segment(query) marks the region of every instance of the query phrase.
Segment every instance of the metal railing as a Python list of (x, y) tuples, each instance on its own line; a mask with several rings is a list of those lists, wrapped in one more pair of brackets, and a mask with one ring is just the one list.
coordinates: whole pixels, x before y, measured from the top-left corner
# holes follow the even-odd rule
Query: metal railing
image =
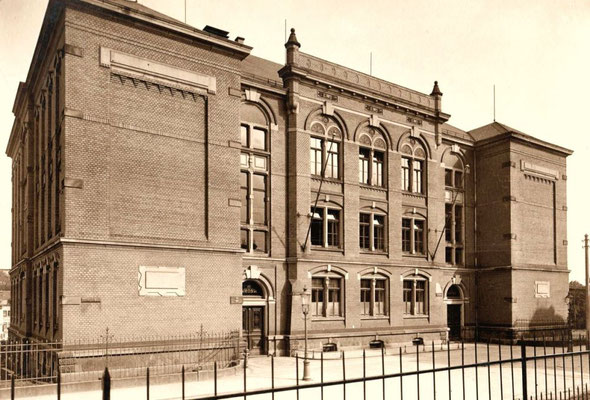
[(102, 377), (104, 369), (108, 367), (113, 378), (125, 378), (145, 375), (149, 366), (153, 375), (172, 374), (179, 373), (183, 367), (187, 371), (211, 370), (215, 361), (221, 366), (228, 366), (239, 362), (240, 346), (239, 332), (210, 333), (201, 331), (189, 335), (167, 336), (151, 336), (120, 338), (115, 338), (105, 335), (92, 341), (56, 342), (24, 342), (8, 341), (0, 344), (0, 388), (8, 386), (13, 381), (16, 386), (47, 384), (55, 384), (59, 378), (63, 382), (78, 382), (95, 381)]
[[(212, 377), (199, 383), (199, 390), (185, 389), (196, 381), (187, 377), (187, 369), (182, 366), (178, 374), (178, 390), (182, 392), (180, 398), (206, 400), (262, 398), (271, 399), (280, 398), (283, 393), (289, 398), (316, 399), (438, 399), (442, 400), (471, 399), (536, 399), (590, 399), (588, 388), (590, 377), (590, 342), (586, 336), (558, 335), (554, 331), (549, 334), (537, 335), (519, 341), (516, 345), (490, 341), (469, 343), (463, 342), (418, 344), (410, 347), (400, 347), (394, 350), (385, 348), (357, 351), (341, 352), (338, 358), (324, 358), (322, 353), (319, 359), (311, 360), (314, 364), (313, 381), (301, 381), (302, 357), (277, 357), (253, 358), (254, 367), (249, 366), (247, 352), (239, 369), (229, 376), (219, 376), (220, 364), (213, 362)], [(137, 398), (148, 396), (158, 387), (150, 381), (154, 367), (147, 367), (145, 371), (145, 386), (139, 385)], [(110, 399), (112, 374), (110, 367), (102, 370), (102, 399)], [(61, 379), (58, 379), (54, 390), (59, 400)], [(265, 362), (262, 376), (259, 368)], [(275, 369), (276, 361), (283, 365)], [(284, 384), (290, 380), (295, 384)]]

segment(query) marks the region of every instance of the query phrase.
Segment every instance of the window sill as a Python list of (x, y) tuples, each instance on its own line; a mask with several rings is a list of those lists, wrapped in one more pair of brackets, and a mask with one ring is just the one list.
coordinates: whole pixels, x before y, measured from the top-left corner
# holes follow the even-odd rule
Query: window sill
[(402, 194), (406, 195), (419, 197), (422, 198), (426, 198), (427, 196), (425, 194), (421, 193), (410, 192), (408, 191), (402, 190)]
[(341, 248), (329, 247), (317, 246), (315, 245), (311, 247), (311, 250), (318, 251), (330, 252), (337, 253), (341, 253), (345, 252)]
[[(329, 182), (334, 183), (341, 184), (343, 183), (342, 179), (330, 178), (327, 177), (323, 178), (324, 183), (325, 182)], [(318, 175), (311, 175), (311, 178), (315, 180), (320, 181), (322, 180), (322, 177)]]
[(426, 259), (426, 254), (421, 254), (415, 253), (417, 254), (407, 253), (402, 253), (403, 258), (404, 257), (413, 258)]
[(387, 192), (387, 187), (383, 186), (374, 185), (362, 183), (359, 182), (359, 186), (362, 188), (372, 190)]
[(375, 251), (365, 250), (361, 250), (359, 254), (370, 255), (387, 256), (389, 252), (385, 251)]
[(316, 317), (312, 317), (311, 320), (313, 322), (322, 322), (339, 321), (343, 321), (346, 319), (343, 317), (326, 317), (314, 316)]
[(429, 315), (405, 315), (404, 314), (403, 319), (429, 319)]
[(361, 316), (361, 320), (366, 321), (385, 320), (389, 320), (389, 316), (385, 316)]

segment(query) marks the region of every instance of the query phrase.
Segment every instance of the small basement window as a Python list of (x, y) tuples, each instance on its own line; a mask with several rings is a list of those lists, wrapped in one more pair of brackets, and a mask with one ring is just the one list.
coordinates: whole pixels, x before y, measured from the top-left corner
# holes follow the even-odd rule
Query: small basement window
[(336, 352), (337, 350), (337, 345), (334, 343), (325, 343), (327, 344), (323, 344), (322, 349), (323, 352)]
[(374, 349), (378, 349), (383, 348), (385, 347), (384, 342), (383, 340), (373, 340), (369, 342), (369, 348)]

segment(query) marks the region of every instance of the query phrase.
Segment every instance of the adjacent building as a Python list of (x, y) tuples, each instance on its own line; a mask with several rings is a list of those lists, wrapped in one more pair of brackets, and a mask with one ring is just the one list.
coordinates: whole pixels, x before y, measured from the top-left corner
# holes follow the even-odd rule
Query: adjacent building
[(366, 345), (372, 340), (404, 343), (418, 336), (430, 341), (457, 338), (476, 326), (480, 333), (512, 335), (519, 327), (563, 323), (567, 318), (566, 157), (573, 152), (496, 122), (467, 132), (451, 125), (442, 105), (443, 94), (437, 83), (426, 93), (399, 86), (303, 52), (293, 29), (286, 44), (286, 62), (283, 66), (254, 56), (242, 37), (231, 40), (225, 31), (207, 26), (202, 31), (127, 0), (50, 0), (26, 82), (21, 83), (14, 104), (15, 121), (6, 152), (13, 159), (12, 319), (9, 333), (12, 340), (59, 341), (94, 339), (108, 328), (113, 336), (129, 337), (142, 331), (165, 336), (204, 330), (212, 332), (240, 330), (252, 353), (285, 353), (298, 347), (303, 336), (302, 293), (310, 293), (309, 335), (312, 347)]

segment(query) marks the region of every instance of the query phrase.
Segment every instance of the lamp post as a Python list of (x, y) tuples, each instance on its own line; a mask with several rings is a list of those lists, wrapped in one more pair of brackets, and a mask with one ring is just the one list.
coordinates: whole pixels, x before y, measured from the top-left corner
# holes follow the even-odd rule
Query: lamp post
[(302, 310), (304, 317), (304, 359), (303, 380), (306, 381), (311, 380), (309, 368), (308, 349), (307, 325), (307, 321), (310, 308), (310, 299), (311, 295), (308, 291), (307, 287), (305, 285), (301, 294), (301, 298)]

